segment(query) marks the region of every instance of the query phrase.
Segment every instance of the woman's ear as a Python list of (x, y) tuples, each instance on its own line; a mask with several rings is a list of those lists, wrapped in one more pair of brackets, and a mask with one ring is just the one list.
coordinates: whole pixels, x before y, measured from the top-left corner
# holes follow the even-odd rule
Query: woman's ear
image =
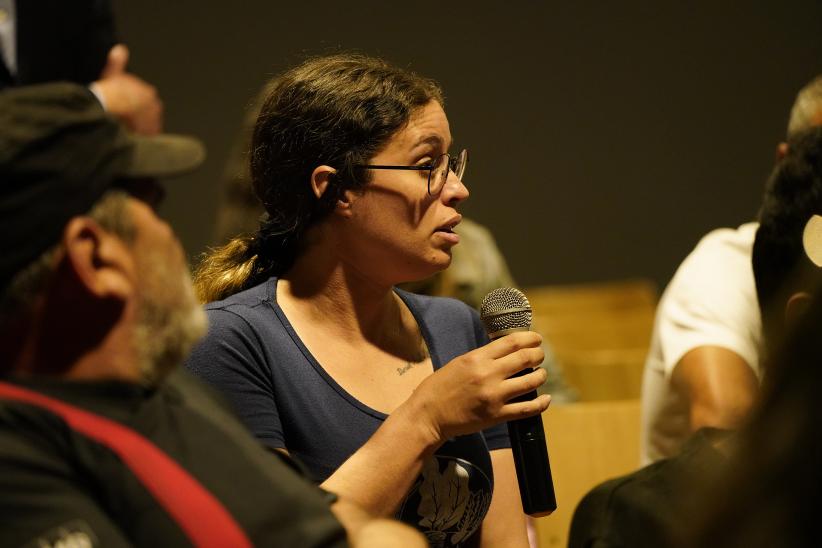
[[(327, 190), (330, 185), (335, 184), (335, 178), (337, 175), (337, 170), (327, 165), (320, 165), (312, 172), (311, 181), (312, 191), (318, 200)], [(354, 193), (349, 190), (339, 194), (335, 208), (337, 212), (349, 213), (353, 199)]]
[(330, 183), (331, 184), (336, 173), (336, 169), (326, 165), (320, 165), (312, 171), (311, 180), (311, 185), (313, 193), (317, 199), (321, 198), (326, 191)]
[(112, 298), (125, 300), (136, 291), (135, 282), (136, 270), (132, 253), (126, 244), (118, 237), (101, 228), (94, 220), (88, 217), (75, 217), (69, 221), (64, 230), (62, 241), (65, 251), (65, 262), (88, 293), (102, 299)]

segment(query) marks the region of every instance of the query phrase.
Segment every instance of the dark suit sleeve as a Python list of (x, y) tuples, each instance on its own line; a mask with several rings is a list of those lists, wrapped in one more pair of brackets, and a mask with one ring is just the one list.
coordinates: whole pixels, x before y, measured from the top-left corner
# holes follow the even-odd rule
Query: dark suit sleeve
[(16, 3), (17, 64), (17, 85), (26, 85), (57, 81), (69, 81), (81, 84), (88, 84), (97, 79), (105, 65), (108, 52), (116, 42), (113, 13), (110, 0), (27, 0)]

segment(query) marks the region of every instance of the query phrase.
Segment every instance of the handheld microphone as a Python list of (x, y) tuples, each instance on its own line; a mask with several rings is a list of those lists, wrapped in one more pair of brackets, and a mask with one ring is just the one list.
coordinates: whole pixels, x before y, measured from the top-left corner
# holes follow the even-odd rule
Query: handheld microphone
[[(507, 422), (515, 464), (522, 504), (525, 513), (536, 517), (551, 514), (557, 507), (542, 419), (540, 415)], [(495, 339), (517, 331), (526, 331), (530, 329), (532, 313), (529, 301), (522, 292), (514, 288), (505, 287), (493, 290), (486, 295), (481, 304), (481, 318), (490, 339)], [(528, 401), (538, 397), (535, 390), (510, 400), (514, 402)], [(524, 369), (513, 376), (520, 376), (531, 372), (531, 369)]]

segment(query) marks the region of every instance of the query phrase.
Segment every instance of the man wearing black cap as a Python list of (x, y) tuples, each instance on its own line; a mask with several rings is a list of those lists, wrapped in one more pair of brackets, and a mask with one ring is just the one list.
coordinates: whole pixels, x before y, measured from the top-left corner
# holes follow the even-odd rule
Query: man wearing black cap
[[(128, 134), (105, 113), (88, 89), (70, 84), (50, 84), (0, 92), (0, 546), (141, 546), (145, 545), (278, 546), (338, 546), (346, 543), (346, 532), (329, 509), (329, 496), (300, 477), (286, 457), (263, 450), (210, 391), (176, 367), (205, 329), (205, 318), (193, 295), (183, 251), (169, 226), (153, 211), (163, 192), (155, 179), (191, 171), (201, 163), (205, 152), (198, 141), (180, 136), (141, 137)], [(334, 502), (333, 510), (363, 545), (406, 545), (420, 541), (411, 530), (392, 522), (368, 521), (344, 503)]]

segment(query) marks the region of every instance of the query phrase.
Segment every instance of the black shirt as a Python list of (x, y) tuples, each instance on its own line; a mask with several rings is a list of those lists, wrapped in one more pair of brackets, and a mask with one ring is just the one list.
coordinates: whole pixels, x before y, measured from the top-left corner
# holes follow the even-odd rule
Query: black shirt
[(586, 494), (574, 511), (567, 548), (655, 548), (680, 545), (678, 541), (691, 524), (705, 493), (704, 489), (723, 473), (728, 459), (712, 445), (718, 440), (731, 435), (730, 431), (702, 428), (689, 438), (678, 455), (652, 463), (634, 472), (601, 483)]
[[(224, 506), (256, 546), (345, 546), (345, 532), (329, 510), (328, 496), (296, 472), (292, 464), (260, 446), (211, 392), (183, 371), (176, 371), (158, 388), (152, 389), (121, 382), (75, 382), (10, 379), (6, 380), (117, 422), (137, 431), (183, 467)], [(41, 407), (0, 398), (0, 546), (51, 545), (59, 540), (91, 540), (93, 546), (183, 546), (191, 544), (181, 529), (112, 450), (72, 430), (60, 417)]]

